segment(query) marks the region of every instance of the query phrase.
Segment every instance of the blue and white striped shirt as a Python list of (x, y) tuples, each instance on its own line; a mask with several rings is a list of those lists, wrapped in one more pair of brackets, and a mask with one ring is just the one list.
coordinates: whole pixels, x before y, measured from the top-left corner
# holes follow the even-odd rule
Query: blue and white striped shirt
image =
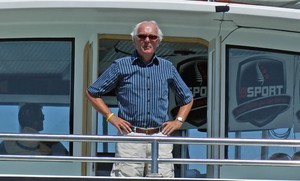
[(115, 60), (107, 70), (91, 85), (87, 88), (90, 94), (95, 97), (100, 97), (111, 90), (115, 88), (119, 109), (118, 116), (129, 122), (134, 126), (147, 128), (160, 126), (165, 122), (169, 120), (168, 112), (169, 98), (169, 88), (173, 91), (176, 96), (176, 99), (179, 105), (184, 105), (190, 102), (193, 96), (190, 90), (186, 85), (173, 65), (170, 61), (154, 56), (152, 62), (147, 65), (134, 53), (132, 56), (129, 56)]

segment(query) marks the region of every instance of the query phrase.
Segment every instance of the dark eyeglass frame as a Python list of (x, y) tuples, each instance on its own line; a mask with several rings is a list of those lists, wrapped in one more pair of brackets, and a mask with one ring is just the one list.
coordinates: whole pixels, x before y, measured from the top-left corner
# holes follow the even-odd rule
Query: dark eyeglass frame
[(138, 34), (137, 37), (142, 40), (145, 40), (148, 36), (149, 40), (150, 40), (154, 41), (158, 39), (160, 37), (156, 35), (153, 35), (149, 34), (151, 35), (142, 34)]

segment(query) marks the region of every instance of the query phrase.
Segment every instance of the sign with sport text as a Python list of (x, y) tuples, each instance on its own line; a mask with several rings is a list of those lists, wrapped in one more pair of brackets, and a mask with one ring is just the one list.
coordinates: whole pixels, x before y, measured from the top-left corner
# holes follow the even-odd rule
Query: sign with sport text
[(284, 52), (280, 52), (261, 49), (254, 49), (242, 47), (229, 47), (227, 50), (227, 62), (228, 72), (227, 76), (228, 88), (227, 87), (228, 95), (228, 131), (237, 131), (258, 130), (282, 128), (290, 128), (293, 126), (294, 112), (294, 100), (293, 100), (295, 91), (294, 87), (295, 79), (295, 59), (296, 55)]
[[(207, 119), (207, 57), (195, 56), (197, 57), (192, 57), (182, 60), (177, 64), (177, 68), (179, 73), (186, 84), (190, 89), (193, 94), (194, 101), (190, 112), (186, 120), (189, 123), (197, 127), (201, 126), (206, 123)], [(171, 113), (174, 117), (177, 114), (179, 107), (175, 107), (175, 108), (171, 110)]]

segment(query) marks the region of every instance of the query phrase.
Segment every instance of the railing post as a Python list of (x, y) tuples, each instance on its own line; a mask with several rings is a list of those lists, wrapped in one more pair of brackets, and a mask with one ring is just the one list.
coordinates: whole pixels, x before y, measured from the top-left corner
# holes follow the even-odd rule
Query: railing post
[(151, 166), (151, 174), (148, 174), (147, 177), (161, 177), (163, 176), (158, 173), (158, 162), (159, 146), (158, 142), (155, 138), (151, 143), (151, 159), (152, 157)]

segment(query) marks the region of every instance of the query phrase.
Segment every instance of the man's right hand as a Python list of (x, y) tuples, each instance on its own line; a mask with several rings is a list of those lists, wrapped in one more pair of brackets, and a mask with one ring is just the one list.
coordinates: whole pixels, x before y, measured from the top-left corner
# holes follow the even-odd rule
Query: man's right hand
[(131, 128), (131, 124), (127, 121), (126, 121), (123, 119), (115, 115), (114, 115), (107, 121), (114, 125), (121, 134), (123, 134), (123, 130), (124, 131), (127, 133), (128, 133), (132, 132)]

